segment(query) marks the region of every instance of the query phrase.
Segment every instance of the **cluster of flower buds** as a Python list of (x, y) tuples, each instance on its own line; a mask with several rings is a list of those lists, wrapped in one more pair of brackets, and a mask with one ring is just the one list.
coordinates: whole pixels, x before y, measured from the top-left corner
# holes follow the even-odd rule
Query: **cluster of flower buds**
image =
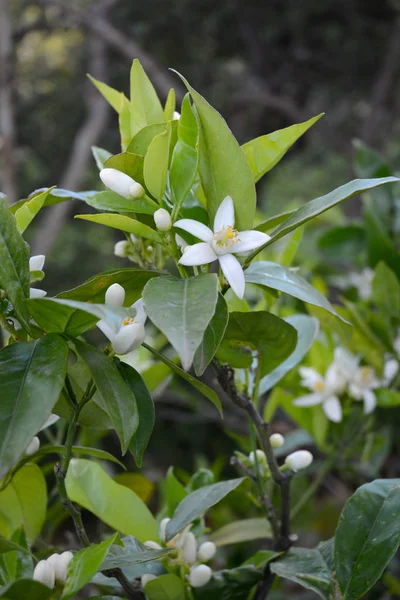
[[(188, 583), (194, 588), (203, 587), (209, 582), (212, 576), (212, 570), (208, 565), (204, 564), (212, 559), (217, 551), (214, 542), (206, 541), (199, 545), (197, 539), (191, 530), (192, 524), (188, 526), (171, 540), (166, 543), (166, 529), (170, 519), (166, 518), (161, 521), (159, 529), (159, 536), (161, 544), (155, 541), (150, 540), (145, 542), (145, 546), (151, 549), (160, 549), (164, 546), (170, 548), (174, 548), (176, 552), (170, 553), (164, 560), (168, 569), (173, 570), (178, 566), (181, 572), (182, 567), (186, 574)], [(148, 582), (156, 578), (156, 576), (151, 574), (146, 574), (142, 576), (141, 583), (144, 590)]]
[(72, 552), (66, 551), (61, 554), (52, 554), (48, 559), (39, 561), (34, 570), (33, 579), (45, 585), (50, 588), (54, 588), (57, 583), (64, 585), (67, 579), (67, 573), (69, 564), (73, 557)]
[[(237, 452), (236, 455), (240, 462), (254, 470), (257, 470), (259, 474), (265, 478), (269, 478), (270, 476), (267, 459), (265, 454), (262, 450), (258, 449), (255, 452), (253, 451), (247, 456)], [(296, 473), (296, 472), (306, 468), (313, 462), (313, 455), (307, 450), (298, 450), (288, 455), (285, 460), (283, 467), (281, 469), (286, 470), (288, 469)], [(275, 449), (282, 447), (285, 441), (283, 435), (277, 433), (270, 435), (270, 445)]]

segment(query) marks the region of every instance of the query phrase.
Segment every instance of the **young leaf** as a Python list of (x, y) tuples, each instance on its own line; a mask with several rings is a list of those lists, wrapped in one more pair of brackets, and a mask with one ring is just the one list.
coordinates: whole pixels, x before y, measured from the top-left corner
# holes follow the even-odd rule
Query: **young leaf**
[(68, 347), (65, 341), (57, 335), (49, 335), (31, 342), (21, 342), (17, 344), (8, 346), (0, 351), (0, 480), (18, 460), (30, 442), (50, 415), (63, 387), (67, 367)]
[(137, 132), (131, 140), (127, 148), (127, 152), (136, 154), (144, 158), (153, 139), (158, 135), (166, 131), (166, 123), (163, 122), (145, 126), (145, 127)]
[[(143, 172), (144, 164), (143, 157), (134, 153), (126, 151), (122, 153), (110, 156), (104, 163), (104, 168), (114, 168), (126, 174), (141, 184), (144, 184)], [(131, 204), (135, 202), (134, 200), (130, 200)], [(133, 209), (131, 209), (132, 213)]]
[(232, 522), (211, 533), (208, 537), (209, 540), (213, 542), (218, 546), (222, 546), (260, 539), (271, 537), (271, 528), (268, 522), (265, 518), (252, 518)]
[(88, 77), (90, 80), (96, 87), (107, 101), (114, 109), (119, 114), (121, 110), (121, 92), (117, 91), (106, 84), (100, 81), (95, 79), (95, 78), (88, 74)]
[(214, 314), (204, 334), (203, 339), (194, 356), (194, 369), (197, 376), (201, 376), (213, 358), (222, 340), (228, 323), (229, 315), (227, 304), (222, 294), (218, 294), (218, 299)]
[(76, 215), (75, 218), (84, 220), (103, 225), (141, 237), (148, 239), (156, 243), (161, 243), (160, 235), (153, 229), (147, 225), (139, 221), (123, 215), (104, 213), (105, 214), (89, 215)]
[(39, 212), (44, 205), (47, 198), (49, 194), (54, 188), (48, 188), (48, 189), (28, 200), (15, 212), (15, 216), (18, 230), (21, 234), (25, 231), (28, 226)]
[(132, 65), (130, 77), (130, 90), (131, 110), (137, 121), (141, 123), (143, 127), (155, 123), (160, 123), (164, 121), (164, 114), (163, 109), (156, 92), (151, 82), (145, 72), (138, 59), (135, 59)]
[(111, 527), (126, 535), (133, 535), (142, 542), (158, 539), (158, 529), (156, 521), (143, 501), (132, 491), (126, 487), (115, 483), (97, 463), (81, 459), (72, 459), (66, 478), (66, 485), (68, 494), (71, 499), (91, 512)]
[(168, 169), (170, 149), (171, 131), (171, 126), (167, 123), (166, 131), (155, 136), (149, 145), (144, 161), (143, 171), (145, 184), (152, 196), (160, 202), (162, 201), (166, 185)]
[(113, 155), (108, 151), (100, 147), (94, 146), (91, 147), (92, 154), (94, 158), (99, 171), (105, 168), (105, 164), (106, 160), (110, 158)]
[(273, 216), (258, 224), (254, 229), (266, 233), (270, 231), (279, 225), (295, 212), (295, 209), (293, 209)]
[(150, 600), (183, 600), (185, 597), (185, 589), (184, 582), (177, 575), (171, 574), (166, 574), (160, 576), (146, 584), (145, 589), (146, 597)]
[(176, 101), (175, 92), (174, 88), (171, 88), (168, 94), (164, 109), (164, 115), (165, 121), (168, 121), (173, 119), (175, 109), (176, 105)]

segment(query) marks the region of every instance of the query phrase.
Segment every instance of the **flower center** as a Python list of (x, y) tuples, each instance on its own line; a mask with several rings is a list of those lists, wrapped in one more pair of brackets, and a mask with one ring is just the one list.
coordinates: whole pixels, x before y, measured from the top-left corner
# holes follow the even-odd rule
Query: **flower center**
[(125, 326), (132, 324), (135, 322), (133, 317), (125, 317), (122, 324)]
[(323, 391), (325, 387), (325, 383), (322, 381), (316, 381), (314, 385), (314, 388), (315, 392), (321, 392)]
[(231, 248), (240, 240), (239, 236), (238, 231), (231, 226), (224, 227), (214, 234), (213, 239), (213, 243), (214, 249), (217, 253), (222, 254), (231, 251)]
[(373, 371), (371, 367), (365, 366), (360, 368), (360, 380), (361, 384), (365, 386), (370, 384), (373, 380)]

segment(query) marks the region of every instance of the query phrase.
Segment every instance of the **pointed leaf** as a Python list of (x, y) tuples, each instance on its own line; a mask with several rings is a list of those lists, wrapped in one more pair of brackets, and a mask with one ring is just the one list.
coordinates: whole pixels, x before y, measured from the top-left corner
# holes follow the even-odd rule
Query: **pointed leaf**
[(94, 146), (91, 147), (92, 154), (94, 158), (99, 171), (103, 169), (105, 165), (106, 160), (110, 158), (113, 155), (108, 151), (100, 147)]
[[(143, 172), (144, 164), (143, 157), (135, 153), (126, 151), (122, 153), (110, 156), (104, 163), (105, 168), (113, 168), (123, 172), (141, 184), (144, 184)], [(135, 203), (135, 200), (130, 201)]]
[(107, 101), (114, 109), (118, 113), (120, 113), (121, 107), (121, 92), (117, 91), (106, 84), (96, 79), (88, 74), (88, 77), (90, 80), (96, 87)]
[(194, 356), (194, 368), (197, 376), (202, 375), (214, 356), (222, 340), (228, 323), (229, 315), (227, 304), (222, 294), (218, 294), (218, 299), (214, 314), (204, 334), (203, 339)]
[(101, 567), (102, 570), (116, 568), (127, 568), (135, 566), (139, 564), (164, 558), (174, 549), (162, 548), (158, 550), (150, 549), (133, 537), (130, 536), (122, 539), (124, 546), (114, 545), (111, 547)]
[(147, 197), (144, 197), (137, 200), (125, 198), (111, 191), (104, 191), (100, 192), (88, 192), (81, 196), (80, 199), (90, 206), (97, 210), (124, 213), (130, 213), (134, 212), (144, 214), (148, 214), (152, 215), (158, 209), (158, 205), (154, 201)]
[(183, 600), (185, 597), (185, 589), (184, 582), (177, 575), (171, 574), (165, 574), (167, 575), (162, 575), (151, 581), (146, 584), (145, 588), (146, 597), (150, 600)]
[(143, 171), (145, 184), (152, 196), (161, 202), (165, 190), (167, 178), (170, 150), (171, 128), (168, 124), (166, 130), (154, 137), (149, 146), (144, 161)]
[(26, 229), (44, 205), (47, 198), (49, 194), (55, 187), (53, 188), (49, 188), (26, 202), (15, 212), (15, 215), (18, 231), (22, 234)]
[(232, 522), (211, 533), (208, 537), (209, 540), (213, 542), (218, 546), (222, 546), (260, 539), (271, 537), (271, 528), (268, 522), (265, 518), (251, 518)]
[(138, 59), (135, 59), (132, 65), (130, 77), (130, 90), (131, 110), (138, 122), (142, 122), (142, 127), (155, 123), (161, 123), (164, 119), (164, 114), (163, 109), (153, 85), (146, 74)]
[(134, 135), (127, 148), (127, 152), (133, 153), (142, 157), (145, 157), (150, 144), (155, 137), (160, 134), (165, 132), (167, 127), (165, 122), (145, 126)]
[(36, 600), (50, 600), (53, 596), (53, 590), (43, 584), (28, 578), (22, 578), (9, 584), (9, 585), (0, 590), (0, 597), (6, 600), (19, 600), (23, 599)]
[(147, 225), (127, 216), (115, 214), (103, 213), (105, 214), (89, 215), (76, 215), (75, 218), (84, 220), (103, 225), (141, 237), (148, 239), (156, 243), (161, 243), (161, 239), (158, 233), (153, 229)]
[(176, 105), (176, 101), (175, 92), (174, 88), (171, 88), (168, 94), (164, 109), (164, 117), (166, 121), (173, 119), (175, 109)]

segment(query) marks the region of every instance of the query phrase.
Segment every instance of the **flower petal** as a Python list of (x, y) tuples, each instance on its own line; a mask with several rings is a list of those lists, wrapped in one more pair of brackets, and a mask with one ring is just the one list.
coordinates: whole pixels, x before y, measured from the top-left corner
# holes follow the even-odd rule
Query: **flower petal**
[(325, 413), (329, 420), (336, 423), (341, 422), (342, 418), (342, 408), (341, 404), (339, 400), (336, 396), (329, 396), (323, 403), (323, 409)]
[(352, 379), (357, 369), (361, 359), (360, 355), (354, 355), (349, 351), (342, 347), (336, 347), (334, 353), (334, 361), (339, 369), (348, 380)]
[(186, 231), (191, 234), (200, 239), (204, 242), (211, 243), (213, 238), (213, 233), (209, 227), (198, 221), (191, 219), (180, 219), (174, 223), (174, 227), (177, 227)]
[(239, 299), (243, 298), (245, 290), (245, 279), (242, 267), (236, 257), (231, 254), (226, 254), (218, 257), (220, 265), (225, 277), (230, 285), (233, 291)]
[(390, 359), (384, 363), (384, 380), (383, 382), (387, 387), (392, 382), (394, 378), (397, 374), (399, 369), (399, 364), (397, 360), (395, 359)]
[(346, 379), (342, 371), (340, 370), (334, 361), (328, 368), (325, 374), (325, 382), (326, 390), (331, 392), (334, 395), (343, 393), (346, 386)]
[(36, 288), (30, 288), (30, 299), (36, 299), (45, 297), (47, 294), (47, 292), (43, 290)]
[(40, 431), (41, 431), (52, 425), (57, 422), (60, 418), (58, 415), (52, 413), (50, 416), (42, 426), (39, 430)]
[(302, 378), (301, 385), (310, 389), (311, 390), (315, 389), (316, 384), (323, 384), (324, 381), (321, 375), (314, 369), (310, 367), (299, 367), (299, 373)]
[(135, 323), (140, 323), (144, 325), (146, 321), (147, 317), (147, 315), (144, 308), (144, 303), (142, 297), (135, 302), (132, 306), (136, 311), (136, 314), (134, 318)]
[(32, 271), (39, 271), (43, 270), (44, 265), (45, 261), (45, 255), (36, 255), (29, 258), (29, 270)]
[(313, 394), (308, 394), (298, 398), (293, 401), (293, 405), (300, 407), (308, 407), (317, 405), (322, 403), (322, 397), (320, 394), (316, 393), (311, 393)]
[(112, 343), (114, 351), (118, 354), (125, 354), (131, 351), (141, 345), (145, 338), (145, 329), (143, 324), (139, 323), (132, 323), (121, 328), (120, 331), (116, 334)]
[(210, 263), (216, 260), (217, 256), (214, 251), (208, 243), (202, 242), (189, 246), (185, 249), (184, 253), (180, 259), (179, 263), (186, 266), (196, 266)]
[(364, 409), (364, 414), (369, 414), (373, 412), (376, 406), (376, 398), (375, 394), (372, 390), (368, 389), (367, 389), (363, 391)]
[(235, 253), (239, 253), (251, 251), (257, 249), (271, 239), (270, 236), (262, 232), (254, 230), (255, 231), (245, 231), (239, 232), (239, 241), (235, 243), (234, 250)]
[(103, 319), (97, 322), (97, 326), (103, 333), (111, 342), (113, 341), (116, 334), (116, 333), (115, 329), (111, 326)]
[(230, 196), (226, 196), (224, 200), (221, 203), (218, 209), (214, 219), (214, 233), (220, 231), (223, 227), (234, 226), (235, 221), (233, 200)]

